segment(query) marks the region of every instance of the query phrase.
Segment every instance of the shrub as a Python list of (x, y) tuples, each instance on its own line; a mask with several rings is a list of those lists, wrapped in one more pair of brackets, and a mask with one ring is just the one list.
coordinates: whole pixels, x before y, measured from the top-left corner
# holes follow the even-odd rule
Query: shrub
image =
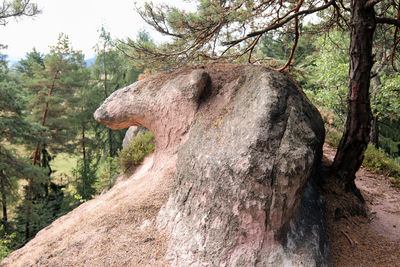
[[(364, 160), (362, 165), (370, 171), (374, 173), (378, 173), (387, 176), (392, 183), (400, 187), (400, 166), (399, 162), (395, 159), (391, 158), (387, 153), (380, 149), (376, 149), (373, 145), (369, 144), (366, 151), (364, 156)], [(326, 135), (325, 143), (326, 142), (333, 147), (337, 148), (339, 144), (341, 137), (341, 133), (334, 128), (329, 125), (325, 123)]]
[(376, 149), (373, 145), (369, 145), (365, 153), (363, 164), (363, 166), (373, 172), (382, 174), (387, 175), (392, 182), (400, 186), (400, 166), (395, 159), (390, 158), (386, 153), (379, 149)]
[(16, 233), (14, 232), (11, 234), (10, 235), (4, 234), (4, 228), (2, 224), (0, 227), (0, 232), (2, 233), (2, 237), (0, 237), (0, 261), (13, 251), (12, 247), (12, 244), (16, 236)]
[(120, 172), (119, 163), (119, 158), (117, 157), (107, 157), (105, 161), (103, 162), (101, 167), (102, 169), (102, 173), (97, 180), (94, 186), (95, 186), (97, 194), (98, 193), (103, 193), (112, 188), (113, 187)]
[(147, 132), (142, 132), (132, 139), (126, 148), (119, 152), (119, 163), (124, 173), (132, 173), (137, 166), (140, 165), (143, 160), (146, 156), (154, 151), (155, 147), (154, 136), (152, 132), (146, 131)]

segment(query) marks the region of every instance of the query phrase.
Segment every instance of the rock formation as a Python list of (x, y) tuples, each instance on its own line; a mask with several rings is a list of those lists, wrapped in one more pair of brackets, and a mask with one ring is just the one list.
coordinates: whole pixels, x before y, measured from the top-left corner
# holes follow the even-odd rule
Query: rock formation
[[(323, 124), (318, 112), (285, 75), (257, 66), (216, 64), (203, 67), (182, 69), (169, 74), (151, 76), (113, 93), (94, 114), (96, 119), (114, 129), (128, 127), (132, 125), (146, 127), (154, 133), (156, 140), (156, 150), (151, 157), (152, 161), (136, 171), (131, 178), (118, 184), (106, 194), (86, 203), (40, 232), (36, 238), (4, 260), (2, 264), (13, 267), (13, 259), (17, 262), (16, 267), (25, 264), (57, 265), (62, 258), (69, 258), (68, 264), (79, 265), (105, 263), (116, 251), (112, 246), (122, 249), (121, 243), (125, 244), (127, 253), (117, 250), (126, 257), (124, 261), (108, 260), (108, 265), (120, 266), (128, 264), (140, 266), (327, 266), (329, 257), (323, 223), (323, 202), (311, 181), (316, 167), (321, 157), (324, 134)], [(117, 217), (131, 206), (136, 210), (149, 208), (151, 215), (136, 214), (136, 219), (130, 223), (113, 221), (106, 232), (102, 231), (105, 220), (98, 216), (100, 211), (114, 205), (120, 208), (119, 212), (107, 211)], [(74, 217), (79, 216), (90, 207), (94, 210), (83, 219), (99, 229), (87, 228), (75, 229)], [(89, 245), (81, 241), (79, 251), (70, 249), (75, 241), (89, 234), (96, 242), (87, 237)], [(146, 256), (149, 242), (158, 248), (155, 257)], [(113, 241), (105, 238), (107, 231), (115, 233)], [(116, 235), (121, 230), (129, 231), (131, 235)], [(89, 256), (97, 254), (97, 261)], [(129, 195), (140, 192), (139, 196)], [(46, 259), (51, 250), (52, 256)], [(149, 237), (145, 239), (144, 231)]]

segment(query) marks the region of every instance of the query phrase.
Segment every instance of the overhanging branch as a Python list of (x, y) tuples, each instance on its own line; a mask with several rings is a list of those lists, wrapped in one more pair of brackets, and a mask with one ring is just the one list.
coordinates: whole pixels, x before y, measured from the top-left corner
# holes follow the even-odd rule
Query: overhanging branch
[(365, 5), (366, 8), (371, 8), (377, 4), (378, 3), (382, 1), (383, 0), (369, 0)]
[(386, 17), (377, 17), (376, 19), (376, 23), (384, 24), (388, 24), (393, 25), (399, 27), (400, 27), (400, 21), (399, 19), (395, 19)]
[(249, 38), (264, 34), (270, 31), (281, 27), (293, 19), (302, 15), (308, 15), (325, 9), (333, 5), (336, 1), (332, 0), (322, 6), (310, 9), (300, 11), (296, 13), (277, 23), (271, 25), (261, 30), (250, 33), (243, 37), (242, 38), (227, 42), (224, 42), (223, 45), (235, 45)]

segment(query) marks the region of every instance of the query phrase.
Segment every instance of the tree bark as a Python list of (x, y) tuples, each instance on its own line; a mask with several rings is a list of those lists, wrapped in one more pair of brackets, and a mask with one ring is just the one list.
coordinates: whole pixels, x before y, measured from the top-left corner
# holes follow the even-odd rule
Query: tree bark
[(29, 239), (30, 235), (30, 223), (31, 213), (32, 198), (33, 184), (33, 180), (34, 179), (30, 178), (28, 183), (27, 194), (27, 199), (28, 201), (26, 209), (25, 220), (25, 243), (27, 243)]
[[(378, 111), (375, 109), (372, 115), (371, 123), (370, 140), (373, 145), (377, 148), (379, 148), (379, 138), (378, 117)], [(371, 95), (372, 103), (376, 105), (376, 96), (381, 85), (379, 68), (378, 71), (372, 79), (372, 90)]]
[(113, 139), (113, 133), (111, 129), (108, 129), (108, 135), (109, 139), (108, 137), (109, 145), (109, 157), (113, 157), (114, 155)]
[(0, 170), (0, 180), (1, 190), (1, 194), (2, 200), (1, 198), (3, 212), (3, 216), (2, 223), (4, 227), (5, 232), (7, 233), (8, 229), (8, 225), (7, 206), (7, 197), (5, 189), (6, 185), (6, 177), (3, 171), (4, 170)]
[[(41, 126), (45, 126), (46, 122), (46, 120), (49, 108), (49, 103), (50, 99), (45, 102), (45, 106), (44, 111), (42, 117)], [(52, 84), (49, 90), (48, 97), (52, 96), (55, 86), (55, 82), (57, 78), (60, 71), (61, 70), (57, 69), (54, 75)], [(33, 160), (33, 165), (35, 165), (37, 164), (37, 160), (39, 156), (40, 144), (41, 143), (38, 143), (35, 150)]]
[[(372, 115), (371, 125), (370, 140), (373, 145), (378, 149), (379, 147), (379, 132), (378, 123), (378, 119), (377, 115), (373, 116)], [(376, 113), (376, 112), (377, 111), (373, 112)]]
[(366, 0), (353, 0), (351, 3), (351, 29), (349, 53), (350, 57), (349, 82), (347, 117), (345, 129), (336, 154), (332, 168), (337, 171), (344, 186), (347, 191), (353, 191), (363, 201), (362, 197), (354, 183), (356, 173), (362, 163), (369, 140), (371, 117), (372, 117), (369, 96), (370, 76), (373, 63), (372, 51), (373, 37), (376, 26), (375, 12), (373, 7), (366, 7)]
[(83, 161), (85, 168), (86, 171), (86, 150), (85, 135), (85, 127), (86, 126), (82, 125), (82, 149)]

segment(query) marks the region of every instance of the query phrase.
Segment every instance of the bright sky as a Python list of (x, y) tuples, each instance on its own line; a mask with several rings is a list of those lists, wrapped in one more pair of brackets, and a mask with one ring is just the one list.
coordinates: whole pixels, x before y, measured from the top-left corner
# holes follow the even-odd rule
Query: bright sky
[[(0, 26), (0, 44), (8, 45), (8, 49), (4, 53), (8, 55), (10, 60), (17, 60), (24, 57), (26, 53), (31, 51), (34, 46), (38, 52), (47, 53), (50, 45), (56, 44), (59, 33), (63, 32), (69, 36), (72, 45), (75, 50), (80, 50), (85, 54), (86, 58), (90, 58), (94, 56), (93, 48), (98, 40), (99, 35), (98, 31), (102, 25), (110, 32), (113, 38), (121, 38), (128, 37), (135, 38), (139, 30), (145, 29), (149, 31), (149, 27), (145, 25), (141, 18), (134, 10), (134, 0), (32, 0), (37, 3), (42, 11), (42, 13), (33, 18), (24, 17), (17, 20), (11, 19), (6, 26)], [(182, 7), (183, 3), (180, 1), (157, 0), (152, 2), (169, 2)], [(141, 7), (146, 0), (137, 0), (137, 2)], [(152, 38), (160, 38), (155, 35), (151, 32)]]

